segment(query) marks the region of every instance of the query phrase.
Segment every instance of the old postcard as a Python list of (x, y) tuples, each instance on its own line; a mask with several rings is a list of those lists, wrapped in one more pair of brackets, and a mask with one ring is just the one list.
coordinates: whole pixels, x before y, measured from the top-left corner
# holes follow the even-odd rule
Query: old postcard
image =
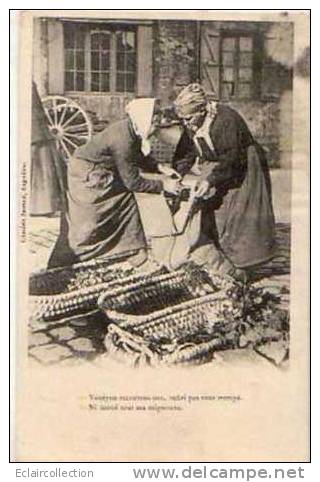
[(15, 340), (15, 389), (12, 452), (13, 461), (107, 462), (116, 461), (301, 462), (309, 460), (309, 125), (310, 39), (308, 10), (283, 11), (175, 10), (28, 10), (12, 12), (11, 20), (19, 34), (16, 65), (18, 117), (16, 173), (17, 285), (14, 302), (17, 312), (11, 330)]

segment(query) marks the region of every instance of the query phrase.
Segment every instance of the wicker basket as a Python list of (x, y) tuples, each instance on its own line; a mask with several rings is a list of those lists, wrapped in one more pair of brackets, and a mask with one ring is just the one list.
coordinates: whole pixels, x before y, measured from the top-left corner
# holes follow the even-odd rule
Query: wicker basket
[[(144, 286), (135, 286), (134, 290), (125, 293), (125, 297), (118, 296), (116, 302), (107, 292), (99, 298), (99, 306), (113, 322), (109, 327), (105, 342), (106, 348), (109, 354), (118, 359), (128, 360), (133, 364), (147, 363), (152, 365), (186, 363), (198, 363), (211, 357), (217, 347), (228, 346), (235, 343), (238, 336), (237, 326), (242, 317), (243, 304), (241, 294), (233, 297), (231, 295), (241, 288), (232, 281), (216, 277), (212, 280), (211, 289), (206, 285), (209, 292), (194, 296), (193, 289), (182, 280), (172, 279), (163, 277), (161, 281), (156, 284), (149, 280), (149, 290)], [(165, 303), (165, 293), (169, 294), (172, 289), (175, 293), (171, 303)], [(178, 295), (175, 291), (178, 286), (180, 290)]]
[[(97, 273), (99, 274), (99, 278), (105, 282), (112, 281), (116, 276), (120, 277), (122, 275), (124, 277), (134, 273), (134, 269), (127, 263), (119, 263), (109, 264), (111, 262), (101, 257), (100, 259), (92, 260), (65, 267), (43, 270), (31, 274), (29, 281), (29, 294), (32, 296), (51, 296), (69, 292), (75, 290), (75, 284), (78, 280), (84, 274), (89, 278), (90, 274), (94, 274), (97, 279)], [(91, 284), (97, 284), (96, 279)], [(88, 283), (90, 282), (88, 278)]]
[(140, 282), (153, 271), (147, 272), (138, 272), (126, 263), (116, 264), (111, 265), (104, 260), (86, 262), (65, 268), (59, 268), (33, 274), (30, 278), (29, 287), (29, 308), (30, 318), (34, 321), (50, 322), (90, 311), (97, 308), (97, 301), (100, 294), (110, 288), (115, 288), (129, 283)]
[[(172, 304), (180, 295), (183, 290), (182, 285), (188, 288), (189, 294), (187, 299), (191, 299), (191, 292), (197, 294), (212, 290), (211, 279), (207, 273), (194, 265), (190, 264), (175, 272), (168, 272), (153, 265), (146, 271), (139, 271), (135, 270), (124, 263), (111, 265), (105, 261), (99, 261), (83, 263), (67, 268), (51, 270), (33, 275), (30, 280), (30, 317), (33, 321), (46, 322), (55, 322), (78, 314), (85, 313), (97, 308), (97, 302), (100, 295), (104, 294), (104, 303), (108, 303), (110, 308), (117, 306), (120, 300), (127, 300), (133, 307), (137, 304), (136, 291), (142, 287), (145, 291), (144, 299), (150, 298), (150, 293), (154, 290), (154, 286), (158, 285), (163, 288), (161, 292), (166, 293), (165, 304)], [(171, 285), (171, 293), (166, 291), (165, 287)]]

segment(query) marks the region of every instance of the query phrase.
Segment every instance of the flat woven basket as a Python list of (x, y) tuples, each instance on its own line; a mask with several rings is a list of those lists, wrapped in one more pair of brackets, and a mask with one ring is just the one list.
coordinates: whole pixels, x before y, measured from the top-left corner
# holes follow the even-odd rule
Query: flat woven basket
[(30, 319), (35, 322), (53, 322), (82, 313), (85, 313), (97, 308), (97, 301), (100, 294), (110, 287), (114, 288), (135, 282), (139, 282), (159, 267), (153, 266), (151, 270), (147, 272), (142, 272), (136, 270), (126, 263), (117, 263), (111, 265), (108, 261), (101, 259), (77, 264), (73, 266), (48, 270), (31, 275), (29, 282), (29, 313)]
[[(190, 264), (174, 272), (168, 272), (154, 264), (149, 265), (146, 271), (136, 270), (126, 263), (111, 264), (104, 260), (96, 260), (68, 267), (49, 270), (35, 274), (30, 277), (29, 290), (29, 309), (30, 319), (34, 322), (42, 322), (46, 323), (55, 322), (80, 314), (84, 314), (98, 308), (97, 302), (100, 295), (105, 294), (105, 302), (111, 308), (121, 300), (129, 297), (133, 307), (137, 302), (135, 291), (143, 288), (145, 292), (144, 299), (149, 299), (152, 292), (155, 292), (155, 286), (159, 285), (159, 290), (165, 294), (165, 304), (171, 304), (174, 300), (179, 298), (183, 283), (197, 292), (207, 293), (203, 287), (209, 287), (210, 279), (206, 273), (194, 265)], [(171, 289), (165, 291), (165, 287), (170, 285)]]
[(173, 278), (163, 276), (155, 280), (150, 280), (142, 286), (132, 285), (130, 290), (122, 291), (118, 289), (113, 298), (108, 291), (99, 297), (98, 304), (112, 322), (108, 328), (105, 344), (109, 356), (134, 365), (144, 364), (157, 365), (163, 364), (168, 365), (184, 363), (200, 363), (211, 359), (215, 350), (234, 345), (238, 334), (236, 328), (242, 316), (243, 305), (241, 293), (242, 288), (229, 278), (210, 277), (210, 282), (205, 278), (197, 277), (198, 287), (181, 277)]

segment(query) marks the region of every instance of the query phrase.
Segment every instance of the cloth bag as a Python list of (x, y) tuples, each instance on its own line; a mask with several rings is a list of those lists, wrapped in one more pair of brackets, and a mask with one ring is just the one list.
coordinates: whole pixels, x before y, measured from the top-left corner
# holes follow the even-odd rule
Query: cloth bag
[(181, 202), (181, 206), (178, 212), (173, 215), (163, 194), (146, 194), (140, 193), (136, 195), (142, 222), (146, 236), (150, 241), (153, 258), (161, 265), (163, 265), (172, 270), (176, 269), (186, 261), (192, 248), (198, 241), (200, 236), (201, 218), (201, 212), (195, 203), (194, 191), (191, 189), (189, 200)]

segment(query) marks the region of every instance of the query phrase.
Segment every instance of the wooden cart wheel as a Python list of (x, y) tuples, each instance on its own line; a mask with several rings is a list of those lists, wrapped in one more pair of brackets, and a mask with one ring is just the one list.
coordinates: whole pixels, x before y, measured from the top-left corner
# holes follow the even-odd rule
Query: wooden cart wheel
[(48, 126), (56, 141), (57, 147), (67, 162), (77, 147), (85, 145), (91, 137), (92, 133), (92, 127), (90, 119), (84, 110), (73, 100), (60, 96), (48, 96), (42, 99), (42, 102), (48, 122)]

